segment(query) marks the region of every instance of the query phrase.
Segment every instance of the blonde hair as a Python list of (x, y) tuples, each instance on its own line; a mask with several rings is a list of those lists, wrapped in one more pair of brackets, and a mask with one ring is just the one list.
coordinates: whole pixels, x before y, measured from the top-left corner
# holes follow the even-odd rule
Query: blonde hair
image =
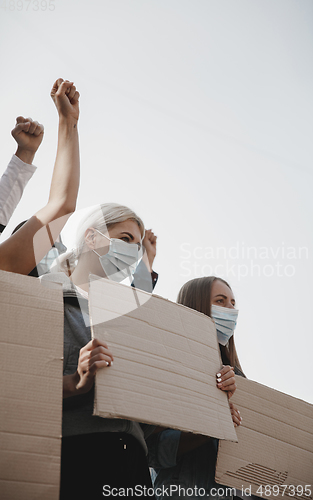
[(61, 271), (70, 276), (74, 270), (81, 255), (85, 244), (85, 234), (87, 229), (92, 227), (104, 233), (111, 227), (116, 224), (130, 220), (135, 221), (138, 225), (142, 239), (144, 236), (145, 230), (143, 222), (134, 211), (127, 207), (116, 203), (107, 203), (96, 206), (92, 210), (81, 222), (76, 234), (76, 244), (74, 249), (63, 254), (55, 260), (51, 267), (51, 272), (59, 272)]

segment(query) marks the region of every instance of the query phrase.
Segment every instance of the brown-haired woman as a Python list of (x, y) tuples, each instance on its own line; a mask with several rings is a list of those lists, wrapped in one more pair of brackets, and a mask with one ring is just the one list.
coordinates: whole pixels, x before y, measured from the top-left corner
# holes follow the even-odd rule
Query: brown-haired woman
[[(183, 432), (171, 429), (167, 429), (157, 434), (152, 435), (148, 440), (150, 465), (154, 468), (153, 478), (156, 497), (162, 499), (160, 492), (166, 492), (171, 485), (171, 499), (180, 498), (181, 488), (190, 488), (188, 492), (188, 498), (197, 499), (201, 487), (201, 496), (211, 497), (216, 500), (221, 498), (230, 500), (233, 496), (217, 494), (217, 490), (221, 494), (224, 487), (216, 484), (214, 479), (218, 440), (210, 437)], [(181, 289), (178, 295), (177, 302), (181, 304), (210, 316), (215, 322), (223, 365), (217, 376), (217, 387), (221, 390), (226, 391), (229, 398), (233, 395), (236, 388), (235, 379), (235, 373), (244, 377), (237, 354), (233, 335), (238, 313), (236, 308), (234, 295), (228, 283), (221, 279), (213, 276), (194, 279), (186, 283)], [(240, 413), (234, 405), (230, 403), (232, 416), (235, 427), (241, 424)]]
[[(225, 280), (214, 276), (198, 278), (189, 281), (183, 285), (179, 292), (176, 302), (203, 313), (215, 320), (215, 315), (212, 316), (212, 305), (216, 311), (216, 306), (235, 310), (236, 301), (232, 290), (229, 284)], [(234, 335), (231, 335), (226, 345), (219, 344), (222, 360), (224, 364), (236, 368), (240, 375), (244, 376), (238, 357), (235, 346)], [(224, 386), (224, 390), (228, 386)]]

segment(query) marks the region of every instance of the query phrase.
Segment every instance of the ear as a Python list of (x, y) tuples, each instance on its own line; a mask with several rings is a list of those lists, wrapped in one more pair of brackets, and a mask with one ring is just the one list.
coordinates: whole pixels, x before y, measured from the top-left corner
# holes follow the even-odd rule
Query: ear
[(91, 250), (95, 249), (96, 247), (96, 238), (97, 234), (94, 228), (88, 228), (85, 232), (85, 243), (87, 247)]

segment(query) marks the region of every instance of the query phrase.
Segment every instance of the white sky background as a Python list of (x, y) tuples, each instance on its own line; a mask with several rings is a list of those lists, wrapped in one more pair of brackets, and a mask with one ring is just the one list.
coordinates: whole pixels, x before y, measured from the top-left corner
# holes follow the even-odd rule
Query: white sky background
[[(54, 1), (55, 11), (43, 10), (46, 2), (6, 1), (7, 10), (0, 9), (1, 56), (0, 61), (2, 79), (0, 128), (3, 171), (16, 147), (10, 133), (17, 115), (30, 116), (45, 124), (45, 139), (35, 159), (38, 170), (29, 184), (4, 236), (46, 203), (56, 150), (57, 114), (49, 94), (54, 80), (59, 77), (73, 80), (81, 94), (80, 136), (82, 173), (78, 209), (104, 202), (118, 202), (131, 206), (158, 235), (158, 253), (154, 268), (160, 274), (156, 293), (175, 301), (179, 289), (187, 280), (204, 275), (217, 274), (228, 280), (234, 291), (240, 311), (235, 338), (241, 364), (247, 377), (313, 403), (311, 378), (312, 356), (312, 250), (313, 48), (313, 4), (311, 0), (134, 0)], [(71, 248), (71, 230), (63, 230), (65, 243)], [(248, 246), (254, 248), (247, 259)]]

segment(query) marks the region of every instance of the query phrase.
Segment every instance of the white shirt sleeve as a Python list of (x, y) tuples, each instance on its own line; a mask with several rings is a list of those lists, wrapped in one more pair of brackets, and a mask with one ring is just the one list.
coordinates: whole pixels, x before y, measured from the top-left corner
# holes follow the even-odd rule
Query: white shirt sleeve
[(13, 155), (11, 161), (10, 161), (6, 170), (0, 180), (0, 227), (4, 228), (8, 223), (14, 211), (22, 196), (24, 189), (37, 168), (33, 165), (27, 164), (21, 160), (15, 155)]

